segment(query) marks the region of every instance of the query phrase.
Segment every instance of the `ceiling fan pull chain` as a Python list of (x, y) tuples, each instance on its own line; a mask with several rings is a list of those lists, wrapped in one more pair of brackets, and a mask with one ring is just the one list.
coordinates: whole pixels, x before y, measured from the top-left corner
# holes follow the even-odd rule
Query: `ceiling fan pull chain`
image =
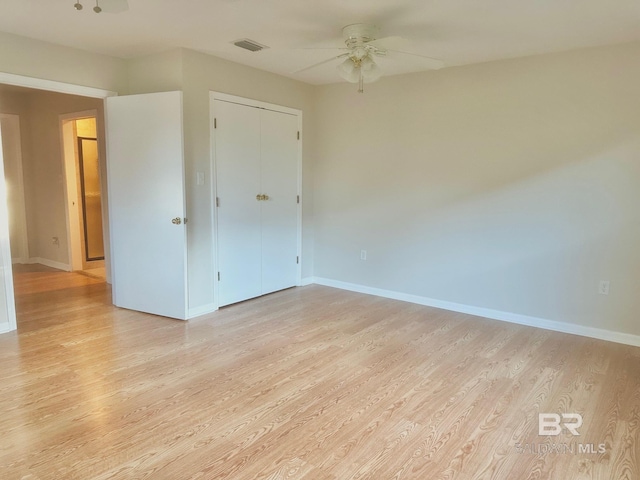
[(360, 68), (359, 79), (358, 92), (361, 93), (365, 92), (364, 91), (364, 80), (362, 72), (362, 71)]

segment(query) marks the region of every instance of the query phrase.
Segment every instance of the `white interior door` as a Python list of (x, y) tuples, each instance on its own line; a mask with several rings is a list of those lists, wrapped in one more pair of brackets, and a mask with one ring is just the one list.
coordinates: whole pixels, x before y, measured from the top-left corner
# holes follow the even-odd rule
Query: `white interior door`
[(218, 305), (223, 306), (261, 295), (261, 207), (263, 202), (257, 199), (257, 195), (261, 194), (260, 185), (260, 109), (228, 102), (216, 100), (214, 106), (216, 117), (215, 143), (217, 208), (217, 251), (219, 276), (218, 289)]
[(2, 124), (0, 124), (0, 171), (2, 175), (0, 183), (0, 333), (8, 332), (16, 329), (16, 317), (13, 284), (11, 250), (10, 252), (9, 224), (7, 200), (7, 193), (4, 175), (4, 167), (2, 141)]
[(184, 223), (185, 211), (182, 114), (182, 92), (157, 93), (107, 98), (106, 102), (107, 132), (109, 213), (111, 226), (113, 301), (116, 306), (186, 320), (186, 231)]
[(297, 282), (297, 246), (298, 222), (297, 218), (298, 170), (298, 143), (297, 139), (298, 123), (297, 116), (268, 110), (261, 110), (261, 191), (268, 196), (268, 200), (262, 202), (262, 295), (294, 286)]

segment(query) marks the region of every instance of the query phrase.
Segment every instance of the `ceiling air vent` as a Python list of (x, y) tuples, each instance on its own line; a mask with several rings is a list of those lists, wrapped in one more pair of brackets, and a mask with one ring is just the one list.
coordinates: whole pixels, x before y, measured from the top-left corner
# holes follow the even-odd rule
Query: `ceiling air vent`
[(234, 45), (247, 50), (254, 52), (259, 51), (268, 47), (260, 44), (256, 42), (249, 39), (241, 39), (233, 42)]

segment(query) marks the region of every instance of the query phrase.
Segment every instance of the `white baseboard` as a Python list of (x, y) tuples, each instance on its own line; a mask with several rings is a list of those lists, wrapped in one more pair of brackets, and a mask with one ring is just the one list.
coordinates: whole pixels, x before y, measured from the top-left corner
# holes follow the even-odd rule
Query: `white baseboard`
[(219, 309), (217, 307), (215, 304), (211, 303), (211, 304), (204, 305), (199, 307), (189, 308), (188, 313), (187, 319), (191, 319), (200, 316), (211, 313)]
[(39, 257), (34, 257), (29, 259), (26, 263), (31, 264), (41, 264), (53, 268), (61, 270), (70, 272), (72, 270), (70, 265)]
[(450, 302), (398, 292), (370, 287), (318, 277), (311, 277), (312, 283), (350, 291), (373, 295), (447, 310), (502, 321), (560, 332), (572, 334), (640, 347), (640, 336), (631, 334), (564, 322), (554, 321), (536, 317)]
[(29, 260), (30, 259), (20, 258), (13, 258), (12, 260), (12, 264), (26, 264), (30, 263)]
[(315, 282), (315, 277), (306, 277), (301, 279), (300, 286), (307, 286), (317, 282)]

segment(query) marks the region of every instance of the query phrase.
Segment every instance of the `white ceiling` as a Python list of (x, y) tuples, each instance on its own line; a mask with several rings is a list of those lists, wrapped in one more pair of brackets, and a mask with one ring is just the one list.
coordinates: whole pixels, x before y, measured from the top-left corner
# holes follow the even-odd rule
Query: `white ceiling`
[[(118, 14), (93, 13), (94, 0), (81, 0), (85, 8), (78, 12), (72, 7), (76, 0), (0, 0), (0, 30), (59, 44), (124, 58), (130, 58), (176, 47), (189, 48), (314, 84), (341, 81), (335, 71), (335, 62), (295, 75), (290, 73), (340, 53), (332, 50), (305, 50), (309, 48), (341, 47), (341, 27), (354, 23), (373, 23), (379, 26), (382, 36), (399, 35), (410, 40), (401, 45), (403, 50), (442, 59), (447, 66), (460, 65), (593, 46), (640, 40), (640, 2), (636, 0), (293, 0), (129, 0), (129, 10)], [(379, 61), (388, 75), (424, 70), (428, 67), (419, 57), (400, 55)], [(247, 37), (271, 48), (254, 53), (237, 48), (229, 42)]]

